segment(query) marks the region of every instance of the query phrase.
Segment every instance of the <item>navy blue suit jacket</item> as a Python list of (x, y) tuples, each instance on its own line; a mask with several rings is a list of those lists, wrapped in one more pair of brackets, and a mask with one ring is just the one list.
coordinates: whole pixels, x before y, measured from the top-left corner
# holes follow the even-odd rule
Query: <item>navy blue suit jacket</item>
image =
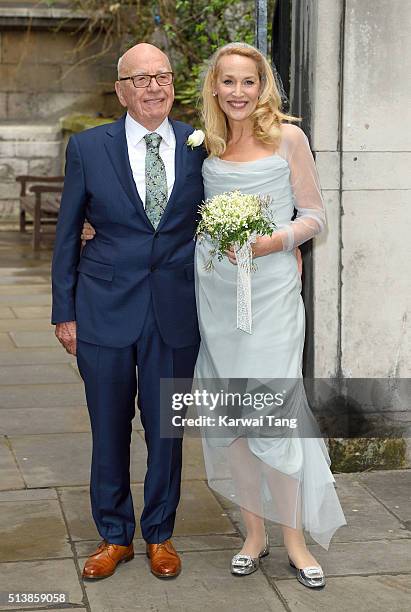
[[(83, 341), (104, 346), (123, 347), (130, 345), (139, 337), (151, 299), (160, 333), (165, 343), (175, 349), (199, 343), (194, 284), (194, 237), (198, 215), (198, 206), (204, 197), (201, 169), (206, 153), (202, 146), (191, 149), (185, 142), (193, 130), (189, 125), (171, 120), (176, 139), (175, 170), (175, 185), (156, 231), (148, 220), (134, 182), (129, 161), (123, 117), (114, 123), (97, 127), (72, 136), (67, 146), (65, 183), (57, 227), (52, 269), (53, 299), (52, 324), (76, 320), (78, 338)], [(96, 237), (87, 243), (80, 255), (80, 234), (85, 217), (96, 229)]]

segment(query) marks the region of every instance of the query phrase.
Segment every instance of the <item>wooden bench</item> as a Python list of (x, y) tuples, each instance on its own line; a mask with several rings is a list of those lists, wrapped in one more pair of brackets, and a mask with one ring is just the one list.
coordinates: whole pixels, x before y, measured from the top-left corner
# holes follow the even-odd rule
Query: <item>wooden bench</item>
[[(64, 180), (64, 176), (56, 176), (50, 177), (22, 175), (16, 177), (16, 181), (20, 182), (21, 186), (20, 197), (20, 231), (25, 232), (28, 225), (33, 226), (33, 250), (39, 250), (42, 236), (45, 235), (44, 228), (48, 226), (56, 226)], [(32, 217), (32, 220), (26, 218), (26, 212)]]

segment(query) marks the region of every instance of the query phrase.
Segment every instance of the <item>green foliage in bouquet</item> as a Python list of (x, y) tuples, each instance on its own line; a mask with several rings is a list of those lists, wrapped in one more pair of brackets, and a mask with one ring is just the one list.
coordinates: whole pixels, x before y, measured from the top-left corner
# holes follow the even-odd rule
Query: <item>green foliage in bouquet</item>
[(254, 241), (256, 236), (271, 235), (276, 227), (269, 208), (271, 197), (254, 194), (245, 194), (237, 190), (217, 195), (201, 204), (199, 210), (201, 218), (197, 230), (197, 235), (200, 240), (207, 235), (213, 246), (210, 252), (210, 259), (205, 266), (208, 271), (213, 269), (213, 258), (217, 255), (220, 262), (227, 251), (233, 244), (238, 248)]

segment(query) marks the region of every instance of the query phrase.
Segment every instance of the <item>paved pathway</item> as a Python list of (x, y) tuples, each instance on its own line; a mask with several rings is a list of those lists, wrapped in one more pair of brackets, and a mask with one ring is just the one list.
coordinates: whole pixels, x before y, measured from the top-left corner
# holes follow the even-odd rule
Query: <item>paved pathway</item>
[[(121, 566), (113, 577), (97, 583), (82, 583), (80, 573), (84, 560), (97, 544), (98, 536), (90, 516), (88, 485), (90, 458), (90, 429), (82, 385), (73, 359), (58, 345), (49, 322), (50, 302), (49, 274), (50, 253), (46, 251), (33, 258), (28, 238), (22, 239), (17, 232), (0, 231), (0, 592), (66, 592), (70, 603), (53, 608), (99, 612), (144, 611), (202, 612), (295, 611), (405, 611), (411, 608), (411, 470), (337, 476), (338, 490), (349, 524), (338, 531), (328, 554), (317, 546), (311, 547), (326, 570), (328, 580), (326, 590), (312, 592), (298, 584), (286, 561), (286, 555), (275, 526), (270, 526), (271, 554), (263, 561), (262, 570), (242, 579), (231, 576), (228, 570), (230, 558), (240, 548), (242, 528), (237, 510), (216, 499), (206, 485), (199, 439), (187, 438), (185, 444), (184, 479), (174, 541), (182, 555), (183, 571), (178, 579), (168, 582), (158, 580), (149, 573), (141, 534), (137, 531), (135, 545), (137, 554), (133, 562)], [(140, 423), (134, 423), (132, 462), (133, 492), (137, 515), (141, 507), (145, 452)], [(3, 598), (0, 609), (46, 609), (45, 605), (36, 608), (32, 603), (6, 606)]]

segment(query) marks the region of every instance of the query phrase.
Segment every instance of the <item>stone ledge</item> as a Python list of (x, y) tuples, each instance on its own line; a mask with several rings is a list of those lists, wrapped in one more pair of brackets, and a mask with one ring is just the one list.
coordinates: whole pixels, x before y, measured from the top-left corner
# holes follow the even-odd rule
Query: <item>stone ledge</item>
[(11, 158), (16, 157), (25, 159), (49, 157), (51, 158), (59, 155), (61, 142), (58, 140), (42, 140), (30, 141), (26, 140), (16, 141), (3, 141), (0, 150), (0, 158)]
[(407, 457), (407, 441), (403, 438), (355, 438), (349, 439), (339, 438), (339, 439), (328, 439), (328, 449), (331, 460), (333, 472), (362, 472), (372, 470), (387, 470), (409, 468), (409, 463)]
[(64, 20), (63, 29), (71, 29), (78, 26), (79, 21), (85, 21), (89, 18), (86, 13), (78, 11), (74, 11), (68, 8), (58, 7), (20, 6), (12, 5), (6, 6), (3, 4), (0, 8), (0, 27), (4, 28), (27, 27), (28, 23), (33, 28), (55, 26), (57, 20)]
[(32, 122), (34, 123), (10, 122), (0, 122), (0, 141), (53, 141), (61, 139), (61, 128), (59, 122), (52, 123)]
[(82, 114), (73, 114), (62, 118), (61, 121), (61, 129), (66, 133), (76, 133), (88, 129), (113, 122), (115, 120), (111, 118), (99, 117), (93, 117), (88, 115)]

